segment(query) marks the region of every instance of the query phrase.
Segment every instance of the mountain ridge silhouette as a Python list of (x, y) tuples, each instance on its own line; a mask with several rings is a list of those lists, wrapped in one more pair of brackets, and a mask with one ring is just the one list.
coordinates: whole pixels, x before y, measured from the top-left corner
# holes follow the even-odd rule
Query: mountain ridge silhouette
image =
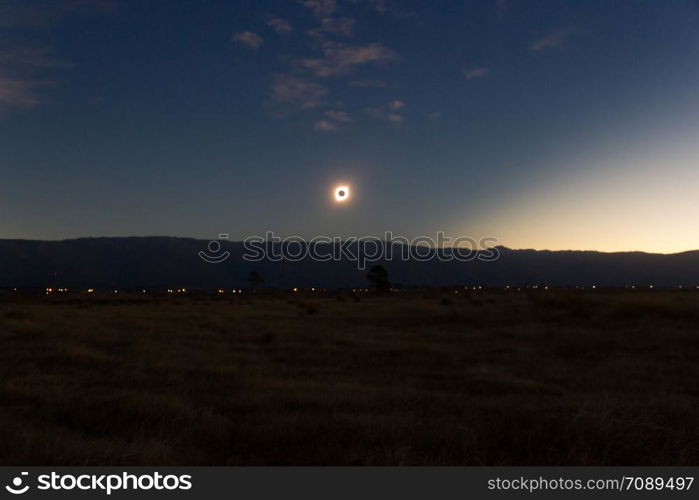
[[(205, 262), (197, 255), (201, 251), (208, 252), (208, 240), (182, 237), (158, 236), (134, 236), (130, 237), (90, 237), (60, 240), (0, 239), (0, 287), (33, 287), (54, 286), (77, 287), (184, 287), (195, 289), (247, 286), (248, 273), (258, 271), (264, 279), (264, 286), (281, 287), (342, 287), (365, 286), (367, 269), (358, 269), (357, 263), (347, 259), (321, 262), (306, 258), (296, 262), (263, 260), (255, 263), (243, 260), (243, 242), (222, 240), (220, 252), (230, 252), (230, 257), (217, 265)], [(367, 268), (377, 263), (387, 268), (392, 283), (410, 286), (450, 286), (454, 285), (511, 286), (542, 284), (553, 286), (699, 286), (699, 250), (660, 254), (637, 251), (619, 252), (602, 252), (591, 250), (549, 250), (513, 249), (498, 245), (499, 258), (491, 262), (476, 259), (470, 262), (429, 260), (425, 262), (392, 260), (368, 261)]]

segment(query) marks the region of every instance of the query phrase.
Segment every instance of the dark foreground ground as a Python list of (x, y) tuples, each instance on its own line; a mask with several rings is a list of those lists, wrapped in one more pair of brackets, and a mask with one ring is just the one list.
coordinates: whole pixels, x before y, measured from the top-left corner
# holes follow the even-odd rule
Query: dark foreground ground
[(516, 464), (560, 464), (699, 465), (699, 291), (538, 290), (522, 291), (437, 292), (354, 298), (297, 294), (263, 298), (81, 296), (25, 299), (3, 297), (0, 301), (0, 464), (29, 465), (378, 464)]

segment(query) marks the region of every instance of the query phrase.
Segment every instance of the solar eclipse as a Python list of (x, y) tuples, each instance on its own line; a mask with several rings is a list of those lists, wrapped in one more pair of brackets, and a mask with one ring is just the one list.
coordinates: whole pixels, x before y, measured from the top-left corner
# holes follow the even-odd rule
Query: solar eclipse
[(334, 193), (335, 201), (340, 203), (348, 200), (350, 195), (350, 191), (349, 186), (343, 185), (335, 187)]

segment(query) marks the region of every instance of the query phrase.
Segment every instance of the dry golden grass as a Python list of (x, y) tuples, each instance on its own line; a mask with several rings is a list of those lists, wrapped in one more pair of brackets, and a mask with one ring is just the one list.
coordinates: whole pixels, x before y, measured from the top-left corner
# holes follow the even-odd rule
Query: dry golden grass
[(93, 297), (17, 299), (3, 298), (0, 307), (0, 464), (7, 465), (407, 464), (699, 465), (699, 291), (514, 291), (399, 293), (384, 297), (338, 298), (297, 294), (232, 300), (213, 297)]

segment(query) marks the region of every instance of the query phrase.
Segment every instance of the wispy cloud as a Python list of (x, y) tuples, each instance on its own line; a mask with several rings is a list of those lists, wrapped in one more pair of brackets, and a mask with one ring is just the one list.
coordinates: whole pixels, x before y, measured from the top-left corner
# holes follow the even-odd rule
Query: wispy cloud
[(69, 62), (56, 58), (49, 47), (33, 47), (11, 44), (0, 47), (0, 106), (7, 107), (32, 107), (40, 103), (40, 96), (39, 89), (53, 84), (51, 76), (55, 70), (68, 68), (72, 66)]
[(563, 47), (567, 41), (576, 31), (569, 28), (565, 28), (553, 32), (545, 37), (535, 41), (530, 44), (530, 50), (536, 52), (551, 49), (557, 49)]
[(297, 61), (297, 65), (312, 72), (317, 77), (327, 77), (350, 74), (358, 67), (364, 65), (386, 63), (397, 59), (396, 53), (379, 43), (371, 43), (367, 45), (359, 46), (346, 45), (334, 42), (327, 42), (323, 45), (323, 58), (308, 58)]
[(348, 113), (343, 111), (329, 110), (324, 113), (328, 118), (338, 123), (348, 123), (352, 121), (352, 120)]
[(400, 6), (408, 2), (406, 2), (383, 0), (369, 0), (369, 2), (377, 12), (393, 14), (392, 15), (399, 18), (415, 17), (416, 12), (409, 10), (405, 10)]
[(342, 126), (352, 122), (350, 115), (347, 112), (334, 110), (328, 110), (324, 112), (324, 117), (315, 123), (314, 128), (315, 131), (324, 132), (335, 132), (340, 130)]
[(370, 4), (379, 12), (385, 12), (389, 9), (388, 8), (386, 4), (386, 0), (369, 0)]
[(15, 107), (32, 107), (38, 104), (39, 98), (35, 90), (39, 87), (46, 86), (48, 82), (42, 82), (23, 80), (17, 80), (0, 76), (0, 107), (4, 106)]
[(267, 21), (266, 25), (272, 27), (278, 34), (283, 35), (289, 34), (293, 31), (293, 27), (291, 23), (281, 18), (273, 18)]
[(320, 26), (309, 31), (309, 35), (316, 37), (322, 36), (324, 34), (330, 34), (348, 37), (352, 35), (353, 33), (355, 23), (355, 19), (347, 17), (336, 18), (332, 17), (322, 18), (320, 22)]
[(325, 119), (320, 119), (314, 126), (314, 131), (327, 132), (337, 131), (338, 127), (330, 121)]
[(352, 80), (347, 84), (351, 87), (370, 88), (374, 87), (377, 88), (389, 88), (389, 83), (383, 80), (361, 79), (363, 80)]
[(237, 32), (232, 35), (232, 39), (233, 41), (241, 44), (253, 49), (259, 48), (264, 42), (263, 38), (259, 35), (253, 32), (249, 31), (243, 32)]
[(485, 67), (474, 67), (472, 68), (464, 68), (463, 71), (465, 77), (468, 80), (483, 78), (490, 74), (490, 70)]
[(385, 115), (385, 119), (390, 122), (395, 123), (401, 123), (405, 121), (405, 117), (402, 115), (394, 113), (389, 113)]
[(274, 77), (272, 88), (272, 98), (275, 103), (285, 106), (288, 111), (306, 110), (316, 108), (322, 105), (329, 92), (327, 88), (316, 82), (295, 76), (286, 74), (279, 74)]
[(301, 4), (308, 8), (313, 10), (314, 14), (318, 17), (323, 18), (329, 16), (336, 10), (337, 6), (337, 0), (298, 0)]
[(391, 102), (387, 105), (389, 109), (393, 111), (397, 111), (402, 109), (405, 108), (405, 103), (400, 100), (396, 100)]
[(376, 107), (368, 108), (367, 111), (370, 115), (377, 119), (397, 124), (403, 123), (406, 119), (402, 112), (406, 106), (404, 102), (399, 100), (395, 100), (383, 105)]
[(3, 31), (0, 40), (0, 107), (34, 107), (42, 101), (40, 89), (53, 85), (56, 71), (73, 67), (72, 63), (55, 55), (51, 45), (39, 45), (36, 41), (41, 40), (43, 31), (57, 26), (72, 14), (86, 16), (111, 12), (115, 9), (116, 3), (111, 0), (58, 0), (29, 2), (25, 0), (1, 0), (0, 5), (0, 27)]
[[(297, 3), (311, 10), (316, 19), (316, 26), (305, 32), (310, 38), (308, 46), (315, 52), (290, 59), (291, 66), (290, 71), (275, 75), (271, 90), (271, 101), (274, 105), (273, 115), (280, 117), (299, 111), (314, 110), (323, 114), (317, 116), (312, 129), (318, 132), (338, 132), (353, 121), (350, 113), (330, 108), (342, 106), (340, 101), (330, 98), (330, 90), (322, 82), (324, 78), (343, 77), (357, 73), (360, 69), (387, 64), (400, 58), (393, 50), (377, 42), (363, 44), (340, 42), (338, 37), (352, 37), (357, 20), (352, 17), (343, 16), (338, 10), (339, 0), (297, 0)], [(399, 123), (405, 120), (402, 101), (394, 101), (370, 110), (372, 115), (390, 122)], [(276, 17), (267, 21), (267, 25), (284, 34), (294, 29), (284, 19)], [(388, 87), (382, 80), (359, 79), (346, 84), (356, 87)]]
[(55, 58), (49, 49), (32, 47), (15, 46), (0, 48), (0, 106), (31, 107), (39, 103), (39, 97), (37, 89), (51, 85), (51, 81), (47, 76), (53, 69), (70, 67), (69, 63)]
[(10, 45), (5, 47), (0, 47), (0, 69), (7, 72), (26, 72), (31, 70), (36, 71), (60, 68), (68, 68), (72, 66), (71, 62), (57, 58), (51, 48), (45, 46), (41, 47), (36, 46)]

